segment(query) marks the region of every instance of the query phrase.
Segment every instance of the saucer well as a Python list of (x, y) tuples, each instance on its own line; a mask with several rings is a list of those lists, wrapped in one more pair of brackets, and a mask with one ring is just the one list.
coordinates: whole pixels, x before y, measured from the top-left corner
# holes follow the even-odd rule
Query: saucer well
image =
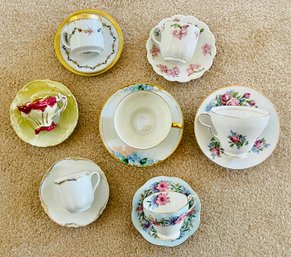
[[(262, 94), (251, 88), (242, 86), (231, 86), (221, 88), (215, 91), (206, 98), (198, 109), (194, 123), (194, 127), (197, 143), (202, 151), (210, 160), (223, 167), (233, 169), (244, 169), (252, 167), (261, 163), (267, 159), (272, 153), (276, 147), (279, 138), (280, 130), (278, 115), (274, 106), (271, 101)], [(228, 156), (223, 153), (224, 151), (220, 146), (220, 142), (213, 137), (209, 130), (199, 122), (198, 117), (201, 112), (209, 112), (214, 107), (219, 106), (223, 106), (226, 105), (257, 107), (265, 110), (270, 113), (270, 120), (267, 126), (260, 136), (259, 136), (247, 157), (241, 158)]]
[(165, 22), (172, 21), (179, 21), (193, 24), (197, 26), (200, 30), (200, 34), (197, 46), (194, 53), (193, 57), (186, 64), (182, 64), (178, 62), (170, 61), (164, 61), (161, 55), (160, 49), (153, 41), (150, 36), (146, 44), (147, 54), (147, 58), (149, 62), (152, 66), (155, 72), (159, 75), (170, 81), (185, 82), (199, 78), (212, 66), (213, 60), (216, 54), (215, 38), (213, 34), (205, 23), (192, 16), (175, 15), (169, 18), (165, 18), (158, 23), (159, 27), (162, 27)]
[[(58, 82), (47, 80), (36, 80), (29, 83), (22, 88), (17, 94), (10, 107), (10, 114), (11, 124), (15, 131), (18, 136), (25, 142), (35, 146), (41, 147), (54, 146), (61, 143), (69, 137), (74, 130), (77, 124), (78, 120), (78, 107), (77, 102), (74, 96), (68, 88), (62, 84)], [(67, 97), (67, 106), (65, 110), (61, 113), (60, 119), (55, 129), (51, 131), (43, 131), (36, 135), (35, 134), (35, 129), (29, 120), (24, 118), (19, 110), (17, 106), (21, 105), (21, 104), (36, 98), (40, 98), (45, 97), (51, 95), (55, 95), (59, 94), (59, 93)]]
[[(150, 243), (156, 245), (172, 247), (179, 245), (186, 241), (189, 237), (195, 233), (198, 228), (200, 223), (200, 219), (201, 205), (198, 195), (194, 191), (184, 180), (175, 177), (159, 176), (160, 177), (155, 177), (147, 181), (143, 186), (138, 189), (133, 198), (132, 205), (132, 220), (133, 224), (140, 234)], [(162, 240), (157, 236), (157, 232), (152, 223), (148, 221), (144, 213), (143, 208), (143, 200), (148, 196), (154, 193), (160, 192), (161, 191), (169, 191), (181, 193), (187, 195), (193, 194), (198, 201), (199, 202), (194, 202), (194, 211), (185, 221), (180, 231), (181, 233), (180, 238), (173, 240)], [(190, 204), (191, 208), (193, 204), (193, 200)]]
[(122, 99), (133, 92), (145, 90), (153, 91), (164, 99), (168, 104), (171, 110), (173, 121), (177, 122), (183, 125), (183, 115), (178, 103), (176, 101), (167, 91), (156, 86), (148, 84), (142, 84), (133, 84), (119, 90), (108, 99), (101, 112), (99, 127), (100, 135), (104, 145), (111, 155), (125, 164), (140, 167), (147, 167), (158, 163), (168, 158), (177, 148), (181, 140), (183, 132), (183, 128), (172, 128), (167, 136), (159, 145), (145, 150), (132, 148), (124, 143), (118, 136), (114, 126), (114, 116), (116, 108)]
[[(88, 76), (92, 76), (100, 74), (108, 70), (113, 67), (118, 60), (121, 54), (123, 47), (123, 36), (120, 27), (116, 21), (108, 14), (102, 11), (98, 10), (83, 10), (71, 14), (63, 21), (59, 27), (55, 36), (55, 40), (54, 45), (56, 54), (59, 60), (67, 69), (76, 74), (81, 75)], [(96, 18), (96, 15), (100, 17), (102, 21), (103, 27), (104, 37), (104, 41), (105, 49), (101, 54), (97, 55), (93, 54), (83, 55), (76, 56), (78, 55), (71, 54), (70, 50), (63, 45), (61, 41), (61, 35), (63, 31), (66, 24), (73, 20), (83, 19), (87, 19)]]
[[(72, 227), (82, 227), (87, 225), (93, 222), (101, 215), (105, 208), (109, 198), (109, 186), (105, 175), (101, 169), (97, 164), (90, 160), (81, 158), (68, 158), (59, 161), (52, 165), (49, 169), (44, 176), (40, 185), (39, 194), (42, 206), (43, 206), (44, 210), (49, 217), (51, 219), (58, 224), (63, 226)], [(95, 171), (99, 172), (101, 179), (100, 183), (98, 187), (95, 192), (95, 198), (93, 204), (91, 208), (82, 212), (73, 214), (64, 209), (60, 203), (59, 205), (56, 187), (58, 186), (53, 182), (58, 178), (72, 174), (83, 170)]]

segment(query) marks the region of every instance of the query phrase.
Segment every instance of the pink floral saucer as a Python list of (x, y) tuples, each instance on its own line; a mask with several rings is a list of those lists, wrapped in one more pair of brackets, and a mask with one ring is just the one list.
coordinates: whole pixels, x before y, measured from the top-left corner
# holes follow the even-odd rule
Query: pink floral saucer
[[(231, 86), (229, 87), (224, 87), (215, 91), (205, 99), (197, 111), (194, 124), (197, 143), (202, 151), (210, 160), (223, 167), (233, 169), (244, 169), (252, 167), (261, 163), (267, 159), (272, 153), (276, 147), (279, 138), (280, 130), (278, 115), (274, 106), (270, 100), (260, 93), (251, 88), (242, 86)], [(224, 150), (220, 147), (220, 142), (213, 137), (209, 130), (198, 121), (198, 117), (201, 112), (209, 112), (212, 108), (218, 106), (237, 106), (258, 107), (270, 112), (270, 119), (269, 123), (263, 132), (257, 139), (248, 156), (244, 158), (231, 157), (224, 154)], [(231, 136), (236, 137), (236, 134)]]
[(150, 36), (146, 44), (147, 54), (147, 58), (149, 62), (152, 66), (155, 72), (159, 75), (170, 81), (185, 82), (199, 78), (212, 66), (213, 60), (216, 54), (215, 38), (213, 34), (205, 23), (192, 16), (175, 15), (175, 16), (161, 20), (158, 25), (161, 27), (166, 22), (171, 20), (174, 21), (179, 21), (193, 24), (200, 29), (200, 34), (197, 46), (194, 54), (190, 61), (186, 64), (182, 64), (177, 62), (169, 61), (164, 61), (161, 55), (160, 49), (153, 41)]

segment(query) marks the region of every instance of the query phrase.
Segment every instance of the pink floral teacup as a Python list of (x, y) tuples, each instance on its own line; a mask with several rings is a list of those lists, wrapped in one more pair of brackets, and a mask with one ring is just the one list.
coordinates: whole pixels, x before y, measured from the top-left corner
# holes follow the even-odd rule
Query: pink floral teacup
[(143, 200), (143, 210), (145, 215), (150, 222), (152, 222), (157, 232), (158, 237), (163, 240), (174, 240), (180, 237), (180, 229), (182, 228), (184, 221), (194, 208), (195, 204), (192, 205), (192, 207), (189, 207), (189, 202), (193, 199), (195, 200), (194, 195), (187, 196), (181, 193), (164, 191), (152, 194), (147, 197)]
[(183, 63), (187, 63), (191, 59), (193, 55), (198, 42), (199, 37), (200, 33), (200, 29), (196, 26), (192, 24), (183, 22), (173, 21), (169, 21), (165, 23), (160, 27), (158, 26), (153, 28), (150, 34), (152, 39), (157, 45), (160, 49), (163, 57), (165, 61), (175, 61)]
[[(211, 134), (220, 141), (221, 147), (224, 154), (234, 157), (246, 157), (254, 145), (257, 139), (266, 127), (270, 118), (269, 112), (255, 107), (235, 106), (221, 106), (219, 107), (213, 107), (210, 112), (204, 112), (199, 115), (199, 119), (200, 123), (210, 129)], [(203, 116), (209, 116), (212, 124), (207, 124), (203, 118)]]
[(67, 103), (67, 97), (61, 94), (56, 94), (58, 95), (49, 96), (42, 98), (36, 99), (30, 102), (25, 103), (17, 107), (20, 112), (22, 116), (30, 121), (34, 126), (35, 130), (35, 134), (38, 135), (42, 131), (46, 131), (48, 132), (54, 130), (61, 117), (61, 113), (66, 109)]

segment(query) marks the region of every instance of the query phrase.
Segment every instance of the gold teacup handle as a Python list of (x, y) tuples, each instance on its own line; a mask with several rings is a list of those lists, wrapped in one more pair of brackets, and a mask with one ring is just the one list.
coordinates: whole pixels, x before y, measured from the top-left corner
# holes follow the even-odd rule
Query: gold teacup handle
[(178, 122), (172, 122), (172, 127), (175, 128), (183, 129), (183, 124)]

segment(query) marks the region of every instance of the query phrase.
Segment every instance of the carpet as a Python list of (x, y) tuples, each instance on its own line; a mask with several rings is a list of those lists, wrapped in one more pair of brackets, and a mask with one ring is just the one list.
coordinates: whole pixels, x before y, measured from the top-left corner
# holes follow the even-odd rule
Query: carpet
[[(290, 222), (291, 218), (290, 205), (290, 166), (290, 136), (291, 132), (290, 113), (290, 24), (291, 20), (290, 3), (284, 0), (248, 1), (209, 0), (185, 1), (163, 1), (159, 0), (137, 1), (130, 0), (122, 1), (72, 1), (38, 1), (2, 0), (0, 55), (1, 100), (0, 117), (1, 148), (0, 205), (0, 256), (193, 256), (290, 256)], [(281, 121), (281, 134), (277, 148), (265, 162), (255, 167), (241, 171), (233, 171), (217, 166), (206, 158), (198, 147), (193, 130), (193, 122), (197, 109), (205, 97), (217, 88), (235, 84), (245, 85), (262, 92), (274, 103)], [(101, 109), (107, 98), (120, 88), (135, 81), (141, 81), (160, 85), (170, 92), (180, 104), (185, 120), (184, 136), (178, 149), (168, 160), (156, 166), (145, 169), (129, 167), (113, 159), (103, 145), (98, 132), (98, 123)], [(202, 202), (201, 225), (197, 232), (185, 243), (175, 248), (167, 248), (151, 245), (137, 232), (131, 222), (131, 202), (135, 191), (149, 179), (157, 175), (177, 176), (187, 181), (198, 194)], [(86, 227), (77, 229), (61, 227), (50, 220), (41, 207), (38, 191), (42, 176), (52, 163), (69, 156), (80, 156), (94, 161), (105, 171), (110, 187), (110, 198), (106, 209), (97, 221)], [(169, 82), (154, 73), (146, 58), (145, 44), (150, 30), (161, 19), (175, 14), (193, 15), (208, 24), (217, 41), (217, 55), (211, 70), (199, 79), (183, 84)], [(10, 125), (9, 107), (17, 92), (27, 83), (36, 79), (49, 79), (61, 82), (69, 88), (78, 100), (80, 114), (79, 122), (72, 136), (60, 145), (45, 149), (30, 146), (19, 139)], [(63, 19), (71, 13), (83, 9), (100, 9), (112, 15), (120, 25), (124, 34), (124, 49), (120, 59), (110, 71), (95, 77), (81, 77), (70, 72), (62, 66), (55, 55), (53, 45), (55, 32)]]

